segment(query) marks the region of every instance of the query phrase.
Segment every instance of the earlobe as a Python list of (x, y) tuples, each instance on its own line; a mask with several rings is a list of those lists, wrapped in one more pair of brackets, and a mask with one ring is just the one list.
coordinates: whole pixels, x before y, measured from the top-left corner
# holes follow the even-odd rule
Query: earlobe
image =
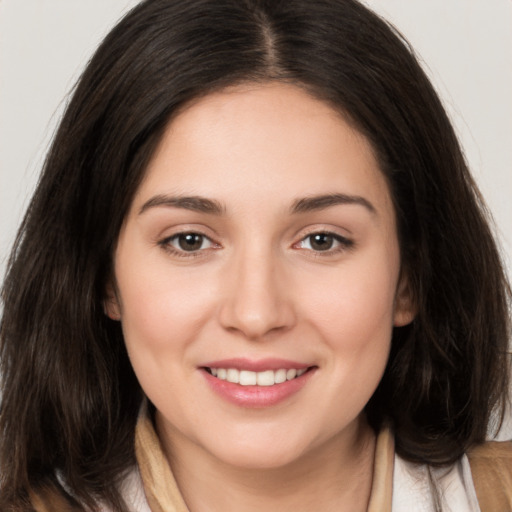
[(105, 296), (103, 300), (103, 307), (105, 315), (111, 319), (117, 321), (121, 320), (121, 312), (119, 303), (114, 285), (110, 281), (106, 287), (106, 292)]
[(394, 327), (401, 327), (410, 324), (414, 319), (417, 313), (417, 306), (408, 278), (403, 274), (400, 279), (395, 299), (393, 323)]

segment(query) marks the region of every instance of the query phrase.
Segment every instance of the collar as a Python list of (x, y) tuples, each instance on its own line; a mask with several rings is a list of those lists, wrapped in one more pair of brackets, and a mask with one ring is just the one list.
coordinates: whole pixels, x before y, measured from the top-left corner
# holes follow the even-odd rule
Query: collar
[[(163, 451), (146, 406), (138, 419), (135, 435), (135, 448), (138, 465), (143, 484), (145, 495), (152, 512), (189, 512)], [(385, 428), (377, 435), (372, 485), (369, 503), (367, 512), (391, 512), (392, 500), (394, 458), (394, 440), (389, 428)]]

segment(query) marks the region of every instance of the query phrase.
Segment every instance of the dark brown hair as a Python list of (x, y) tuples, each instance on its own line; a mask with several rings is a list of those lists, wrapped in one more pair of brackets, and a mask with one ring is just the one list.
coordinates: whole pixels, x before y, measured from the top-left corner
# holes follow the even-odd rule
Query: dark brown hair
[(4, 312), (1, 325), (0, 502), (1, 510), (29, 510), (27, 491), (48, 486), (73, 495), (69, 500), (91, 510), (100, 499), (119, 510), (125, 509), (115, 485), (134, 461), (134, 425), (143, 394), (131, 369), (119, 324), (108, 319), (102, 308), (105, 285), (120, 227), (154, 149), (174, 112), (195, 98), (239, 82), (279, 80), (297, 84), (342, 112), (372, 143), (390, 187), (397, 214), (403, 266), (419, 311), (413, 323), (394, 331), (391, 355), (384, 377), (365, 410), (375, 429), (388, 419), (394, 423), (397, 452), (407, 460), (442, 465), (456, 460), (471, 446), (484, 441), (492, 412), (504, 410), (508, 381), (509, 289), (480, 195), (468, 171), (454, 131), (437, 96), (406, 42), (391, 26), (354, 0), (148, 0), (135, 7), (107, 36), (80, 79), (49, 152), (40, 181), (18, 234), (2, 292)]

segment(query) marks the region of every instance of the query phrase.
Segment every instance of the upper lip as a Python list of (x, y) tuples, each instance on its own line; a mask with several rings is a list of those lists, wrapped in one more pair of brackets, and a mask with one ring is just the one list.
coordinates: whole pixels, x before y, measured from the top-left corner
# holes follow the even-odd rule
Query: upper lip
[(268, 370), (291, 369), (306, 369), (313, 365), (301, 363), (296, 361), (274, 358), (269, 358), (254, 360), (243, 358), (229, 358), (231, 359), (226, 359), (208, 362), (202, 365), (202, 367), (213, 368), (222, 368), (227, 369), (231, 368), (241, 370), (257, 372)]

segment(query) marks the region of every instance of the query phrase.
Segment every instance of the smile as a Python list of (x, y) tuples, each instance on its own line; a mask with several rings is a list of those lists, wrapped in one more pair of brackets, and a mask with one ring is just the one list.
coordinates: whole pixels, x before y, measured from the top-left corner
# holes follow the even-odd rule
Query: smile
[(240, 359), (233, 359), (209, 364), (199, 368), (211, 390), (221, 398), (239, 407), (259, 409), (277, 405), (295, 395), (313, 379), (318, 370), (318, 366), (307, 366), (303, 364), (289, 361), (271, 360), (252, 362)]
[(240, 370), (232, 368), (205, 368), (209, 373), (218, 379), (243, 386), (271, 386), (295, 379), (303, 375), (307, 370), (307, 368), (296, 369), (292, 368), (288, 369), (283, 368), (275, 370), (267, 370), (258, 372), (247, 370)]

